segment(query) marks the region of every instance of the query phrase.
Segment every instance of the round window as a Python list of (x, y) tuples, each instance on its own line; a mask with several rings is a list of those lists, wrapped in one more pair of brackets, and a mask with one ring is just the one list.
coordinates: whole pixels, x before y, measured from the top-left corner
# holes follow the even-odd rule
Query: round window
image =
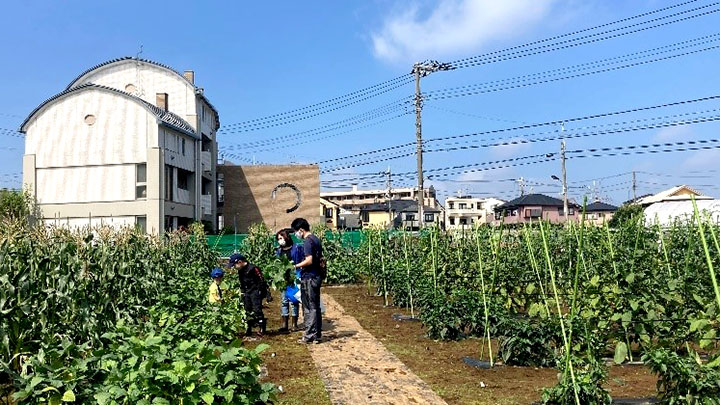
[(96, 123), (96, 118), (94, 115), (90, 114), (85, 116), (84, 121), (87, 125), (91, 126)]
[(134, 93), (136, 90), (136, 88), (134, 84), (130, 83), (125, 86), (125, 91), (128, 93)]

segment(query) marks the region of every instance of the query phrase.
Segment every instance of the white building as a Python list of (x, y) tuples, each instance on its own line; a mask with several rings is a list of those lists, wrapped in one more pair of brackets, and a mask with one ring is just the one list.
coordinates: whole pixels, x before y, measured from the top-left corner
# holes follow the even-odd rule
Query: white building
[[(359, 212), (364, 206), (372, 204), (383, 203), (388, 201), (388, 189), (377, 189), (363, 190), (354, 185), (350, 190), (341, 191), (325, 192), (320, 193), (321, 198), (338, 205), (346, 210), (354, 212)], [(417, 200), (418, 188), (414, 187), (412, 188), (392, 188), (390, 192), (390, 198), (393, 200)], [(434, 187), (431, 186), (424, 189), (424, 205), (430, 207), (439, 208)]]
[(475, 198), (468, 196), (459, 196), (457, 197), (448, 197), (445, 201), (445, 223), (446, 229), (454, 229), (471, 228), (476, 225), (486, 224), (491, 223), (494, 217), (494, 208), (504, 203), (504, 201), (494, 198)]
[(35, 195), (46, 223), (71, 226), (110, 224), (115, 226), (138, 225), (152, 234), (186, 225), (193, 221), (204, 221), (216, 228), (216, 178), (218, 113), (194, 84), (194, 73), (188, 70), (183, 74), (156, 62), (128, 57), (109, 61), (88, 69), (70, 83), (65, 90), (40, 104), (21, 125), (21, 132), (25, 133), (25, 154), (23, 160), (23, 184)]

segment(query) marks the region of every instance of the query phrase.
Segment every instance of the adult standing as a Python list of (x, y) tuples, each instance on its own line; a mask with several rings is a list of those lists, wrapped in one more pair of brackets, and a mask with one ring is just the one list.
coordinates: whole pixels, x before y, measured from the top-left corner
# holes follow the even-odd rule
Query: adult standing
[(322, 282), (322, 276), (323, 272), (321, 266), (323, 259), (323, 255), (322, 244), (318, 237), (311, 233), (309, 224), (307, 220), (303, 218), (296, 218), (291, 225), (297, 237), (303, 240), (303, 249), (305, 257), (303, 261), (294, 266), (300, 270), (301, 278), (301, 298), (304, 316), (305, 328), (305, 334), (299, 339), (298, 343), (320, 343), (322, 332), (322, 318), (320, 304), (320, 290)]

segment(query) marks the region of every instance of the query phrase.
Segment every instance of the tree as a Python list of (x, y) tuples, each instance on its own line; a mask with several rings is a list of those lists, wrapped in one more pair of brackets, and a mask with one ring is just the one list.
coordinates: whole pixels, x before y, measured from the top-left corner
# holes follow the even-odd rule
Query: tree
[(608, 224), (611, 227), (617, 227), (629, 221), (633, 221), (637, 220), (638, 216), (642, 216), (644, 212), (642, 206), (635, 204), (624, 204), (616, 211), (611, 219)]
[(26, 221), (31, 225), (39, 217), (39, 213), (37, 205), (33, 197), (28, 191), (24, 191), (0, 189), (0, 219), (9, 220), (17, 220)]

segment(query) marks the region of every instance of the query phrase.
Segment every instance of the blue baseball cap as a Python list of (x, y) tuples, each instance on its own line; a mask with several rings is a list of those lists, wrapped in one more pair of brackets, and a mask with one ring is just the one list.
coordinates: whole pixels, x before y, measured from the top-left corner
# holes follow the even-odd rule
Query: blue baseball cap
[(210, 274), (211, 278), (215, 278), (224, 276), (224, 272), (221, 268), (217, 267), (215, 269), (214, 267)]
[(230, 256), (227, 267), (229, 268), (234, 266), (237, 262), (241, 261), (245, 262), (248, 260), (242, 255), (237, 253)]

